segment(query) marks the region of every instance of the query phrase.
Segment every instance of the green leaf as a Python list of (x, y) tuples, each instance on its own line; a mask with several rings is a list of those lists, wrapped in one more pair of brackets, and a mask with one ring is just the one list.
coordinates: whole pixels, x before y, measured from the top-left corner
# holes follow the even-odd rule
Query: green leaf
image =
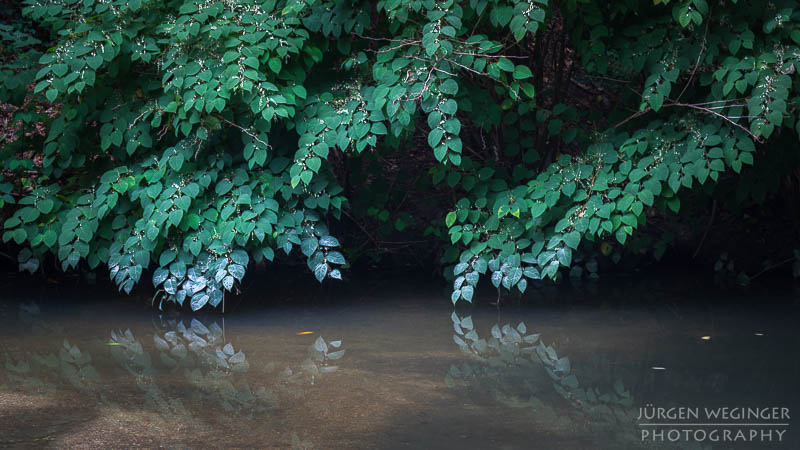
[(321, 166), (321, 162), (320, 158), (316, 157), (308, 158), (305, 162), (306, 166), (316, 173), (318, 172)]
[(53, 247), (57, 240), (58, 236), (56, 232), (52, 230), (49, 230), (44, 233), (43, 239), (43, 243), (48, 247)]
[(216, 194), (219, 195), (224, 195), (228, 193), (231, 189), (233, 187), (233, 183), (227, 180), (221, 180), (221, 181), (217, 183), (215, 190)]
[(513, 76), (515, 79), (520, 80), (526, 79), (532, 77), (532, 73), (530, 69), (526, 66), (522, 65), (517, 65), (514, 69)]
[(566, 245), (573, 249), (577, 249), (581, 239), (581, 234), (577, 231), (573, 231), (564, 235), (564, 241)]
[(321, 246), (328, 247), (337, 247), (340, 245), (338, 240), (334, 237), (332, 236), (325, 236), (319, 239), (319, 243)]
[(301, 247), (301, 252), (305, 255), (310, 257), (317, 249), (319, 247), (319, 243), (318, 239), (313, 236), (302, 240)]
[(54, 201), (52, 199), (46, 198), (48, 199), (43, 199), (37, 202), (36, 207), (41, 213), (46, 214), (50, 213), (52, 210), (54, 205)]
[(317, 280), (321, 283), (324, 279), (327, 273), (328, 273), (329, 267), (326, 263), (321, 263), (316, 266), (314, 270), (314, 274)]
[(457, 94), (458, 90), (458, 83), (451, 78), (447, 78), (439, 87), (439, 91), (444, 94), (453, 96)]
[(541, 202), (535, 202), (531, 208), (531, 215), (532, 219), (538, 218), (540, 216), (546, 211), (547, 207), (545, 203)]
[(169, 164), (172, 169), (177, 172), (180, 171), (181, 168), (184, 162), (184, 157), (182, 154), (178, 153), (178, 154), (172, 156), (169, 160)]
[(269, 68), (276, 74), (280, 72), (282, 67), (282, 63), (281, 60), (275, 57), (273, 57), (269, 59), (268, 64)]
[(447, 227), (452, 227), (456, 220), (457, 216), (456, 212), (452, 211), (447, 214), (445, 221)]
[(474, 289), (472, 286), (466, 285), (468, 286), (463, 286), (461, 289), (461, 298), (462, 298), (467, 301), (472, 302), (473, 297), (474, 293)]
[(52, 70), (55, 75), (59, 77), (63, 77), (68, 72), (69, 68), (70, 67), (66, 64), (56, 64), (52, 66)]
[(654, 111), (659, 111), (661, 108), (663, 104), (664, 98), (662, 95), (658, 94), (652, 94), (649, 98), (649, 103), (650, 105)]
[(642, 202), (643, 203), (648, 206), (652, 206), (654, 201), (654, 197), (653, 193), (649, 190), (647, 189), (643, 189), (643, 190), (639, 192), (637, 196)]
[(437, 128), (430, 131), (428, 135), (428, 143), (430, 147), (435, 148), (441, 141), (444, 134), (444, 129)]

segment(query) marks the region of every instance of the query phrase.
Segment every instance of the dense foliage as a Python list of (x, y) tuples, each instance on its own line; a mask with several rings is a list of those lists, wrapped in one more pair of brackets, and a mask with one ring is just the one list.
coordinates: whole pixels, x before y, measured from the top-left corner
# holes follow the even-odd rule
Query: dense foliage
[[(18, 244), (21, 267), (34, 271), (48, 254), (55, 255), (63, 268), (108, 266), (112, 279), (127, 292), (152, 268), (152, 281), (168, 299), (197, 308), (221, 303), (225, 292), (237, 288), (252, 262), (300, 252), (317, 279), (341, 278), (345, 258), (332, 231), (343, 215), (374, 218), (395, 228), (441, 238), (454, 281), (452, 301), (471, 300), (480, 277), (485, 275), (495, 287), (525, 291), (529, 279), (556, 278), (562, 268), (592, 272), (597, 268), (591, 255), (623, 244), (658, 211), (680, 211), (682, 192), (711, 184), (754, 163), (757, 154), (796, 149), (798, 91), (795, 66), (800, 62), (800, 10), (796, 1), (752, 2), (690, 0), (618, 1), (560, 0), (380, 0), (23, 0), (26, 22), (0, 29), (5, 42), (13, 44), (14, 57), (4, 57), (0, 98), (13, 106), (17, 131), (2, 146), (3, 241)], [(367, 186), (398, 161), (413, 169), (399, 184), (406, 195), (416, 175), (428, 216), (411, 213), (387, 191), (378, 195)], [(25, 30), (33, 26), (48, 30), (54, 46), (46, 49)], [(47, 113), (48, 102), (59, 106), (57, 115)], [(35, 127), (45, 122), (43, 136)]]

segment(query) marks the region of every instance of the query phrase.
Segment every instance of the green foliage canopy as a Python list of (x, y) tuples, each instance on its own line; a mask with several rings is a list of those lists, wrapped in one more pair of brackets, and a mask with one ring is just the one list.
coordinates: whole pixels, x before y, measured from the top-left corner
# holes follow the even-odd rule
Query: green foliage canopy
[[(715, 181), (729, 169), (737, 173), (752, 163), (757, 150), (778, 142), (796, 142), (798, 88), (793, 84), (800, 55), (800, 11), (796, 2), (670, 1), (425, 0), (364, 2), (351, 0), (24, 0), (24, 16), (50, 32), (55, 46), (18, 45), (18, 57), (2, 65), (0, 99), (19, 106), (28, 95), (61, 106), (56, 118), (22, 107), (13, 117), (22, 124), (15, 139), (2, 145), (3, 241), (19, 244), (21, 267), (34, 271), (46, 254), (54, 254), (65, 271), (83, 261), (92, 268), (107, 264), (112, 279), (127, 293), (151, 267), (153, 283), (171, 300), (196, 308), (218, 304), (242, 279), (250, 263), (298, 250), (317, 279), (340, 278), (345, 259), (338, 240), (330, 234), (328, 217), (338, 218), (350, 206), (332, 164), (334, 154), (365, 154), (427, 145), (438, 164), (430, 172), (436, 185), (446, 179), (455, 201), (441, 205), (437, 226), (446, 225), (444, 261), (453, 263), (453, 301), (471, 300), (480, 277), (486, 275), (495, 287), (525, 291), (529, 279), (555, 278), (582, 245), (612, 237), (622, 245), (647, 220), (648, 209), (679, 211), (681, 191)], [(625, 118), (617, 123), (593, 116), (560, 92), (569, 89), (570, 75), (552, 90), (543, 62), (548, 57), (540, 42), (546, 30), (559, 27), (572, 50), (575, 77), (615, 80), (626, 86), (607, 116)], [(27, 129), (42, 120), (48, 125), (44, 137)]]

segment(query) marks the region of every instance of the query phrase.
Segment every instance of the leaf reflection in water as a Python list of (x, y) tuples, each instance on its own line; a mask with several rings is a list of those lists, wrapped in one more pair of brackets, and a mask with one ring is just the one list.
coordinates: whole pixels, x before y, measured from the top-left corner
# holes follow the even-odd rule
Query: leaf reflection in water
[[(598, 388), (582, 386), (568, 357), (560, 356), (552, 345), (545, 345), (538, 333), (529, 333), (526, 324), (521, 322), (515, 327), (509, 324), (491, 326), (489, 338), (480, 338), (470, 315), (461, 319), (454, 311), (451, 316), (455, 333), (452, 338), (464, 354), (469, 355), (472, 361), (451, 365), (444, 381), (448, 388), (467, 388), (476, 393), (489, 393), (495, 400), (512, 408), (527, 410), (538, 423), (547, 428), (553, 428), (557, 421), (573, 421), (564, 425), (575, 431), (583, 428), (588, 436), (597, 437), (600, 432), (615, 440), (613, 445), (626, 448), (644, 446), (636, 432), (636, 415), (633, 396), (625, 387), (621, 379), (617, 379), (610, 390), (602, 391)], [(570, 406), (570, 413), (564, 414), (563, 406), (553, 401), (546, 401), (553, 391)], [(682, 442), (674, 444), (682, 448), (705, 448), (694, 442)], [(552, 387), (552, 391), (547, 391), (546, 386)]]
[[(104, 350), (94, 355), (67, 340), (59, 338), (55, 353), (41, 355), (30, 352), (30, 356), (12, 360), (0, 345), (4, 362), (0, 373), (17, 388), (39, 392), (76, 393), (84, 397), (78, 401), (84, 405), (88, 396), (103, 410), (119, 410), (118, 400), (124, 409), (131, 409), (130, 387), (142, 394), (144, 407), (169, 422), (198, 429), (207, 428), (211, 417), (231, 423), (241, 419), (262, 419), (278, 408), (280, 396), (284, 394), (297, 398), (305, 395), (308, 386), (318, 384), (322, 375), (336, 371), (345, 354), (341, 340), (327, 341), (320, 336), (310, 345), (304, 359), (297, 365), (277, 371), (275, 361), (260, 362), (263, 371), (244, 378), (252, 366), (246, 351), (225, 340), (222, 328), (215, 322), (192, 318), (187, 326), (182, 320), (162, 320), (159, 315), (152, 338), (139, 338), (132, 329), (111, 330), (107, 336), (98, 339), (95, 347)], [(38, 306), (30, 304), (20, 308), (20, 316), (25, 318), (26, 326), (46, 336), (63, 335), (63, 331), (41, 319)], [(314, 448), (307, 437), (292, 444), (294, 448)], [(120, 368), (123, 378), (112, 372)], [(250, 383), (255, 379), (260, 380), (254, 387)], [(103, 367), (102, 375), (94, 367)]]

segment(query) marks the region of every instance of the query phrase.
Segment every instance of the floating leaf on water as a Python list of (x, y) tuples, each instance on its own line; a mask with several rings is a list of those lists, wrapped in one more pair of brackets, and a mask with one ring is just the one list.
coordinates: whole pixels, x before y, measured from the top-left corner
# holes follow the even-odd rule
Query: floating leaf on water
[(227, 343), (222, 349), (223, 353), (224, 353), (229, 356), (234, 354), (234, 350), (233, 346), (229, 343)]
[(209, 333), (209, 329), (199, 321), (195, 318), (193, 318), (191, 324), (191, 329), (197, 334), (201, 335), (205, 335)]
[(499, 339), (503, 338), (502, 337), (502, 334), (497, 324), (496, 324), (492, 327), (491, 331), (491, 335), (496, 338)]
[(340, 350), (334, 352), (328, 353), (328, 359), (333, 360), (337, 360), (344, 356), (345, 350)]
[(306, 335), (313, 334), (313, 331), (301, 331), (296, 333), (298, 335)]
[(314, 349), (315, 349), (320, 352), (326, 353), (328, 351), (328, 347), (324, 339), (320, 336), (315, 340), (314, 345)]
[(318, 369), (323, 373), (329, 373), (337, 371), (340, 368), (337, 366), (328, 366)]
[(335, 340), (337, 341), (333, 341), (329, 342), (330, 346), (335, 347), (333, 348), (338, 348), (341, 346), (342, 342), (341, 340)]
[(467, 316), (467, 317), (461, 320), (461, 326), (465, 329), (472, 330), (474, 327), (473, 322), (471, 316)]
[(518, 332), (524, 335), (527, 331), (527, 329), (526, 325), (522, 322), (520, 322), (517, 327)]

